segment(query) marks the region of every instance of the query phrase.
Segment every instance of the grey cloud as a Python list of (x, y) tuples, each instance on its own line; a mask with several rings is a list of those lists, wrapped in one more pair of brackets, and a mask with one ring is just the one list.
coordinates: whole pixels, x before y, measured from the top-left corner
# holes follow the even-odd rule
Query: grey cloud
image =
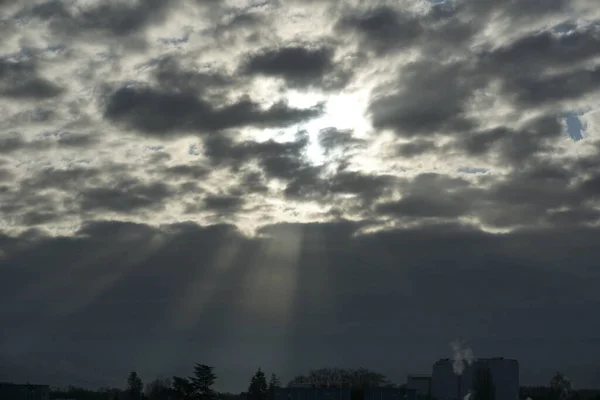
[(0, 154), (4, 154), (11, 153), (15, 151), (19, 150), (26, 146), (26, 143), (19, 134), (13, 134), (6, 137), (0, 138)]
[(33, 62), (19, 61), (11, 61), (4, 59), (0, 59), (0, 96), (16, 99), (29, 100), (42, 100), (55, 97), (62, 93), (61, 88), (38, 75), (37, 67)]
[[(453, 13), (453, 17), (439, 22), (429, 14), (421, 19), (423, 29), (419, 43), (423, 51), (420, 59), (398, 70), (398, 79), (394, 82), (389, 82), (373, 91), (369, 108), (371, 121), (376, 128), (392, 130), (401, 137), (444, 135), (466, 136), (465, 140), (470, 142), (469, 146), (474, 152), (485, 151), (485, 146), (499, 138), (501, 130), (511, 130), (507, 127), (501, 127), (490, 133), (488, 140), (475, 134), (478, 122), (466, 113), (466, 106), (478, 90), (484, 89), (492, 82), (499, 82), (506, 98), (518, 102), (521, 107), (533, 110), (548, 106), (555, 110), (564, 107), (565, 102), (579, 99), (594, 92), (599, 83), (597, 68), (583, 65), (598, 56), (598, 27), (593, 24), (581, 27), (567, 34), (556, 34), (549, 31), (527, 33), (513, 41), (499, 47), (474, 49), (466, 46), (470, 41), (471, 34), (479, 31), (464, 28), (457, 17), (477, 14), (486, 10), (502, 10), (512, 14), (514, 4), (509, 2), (475, 4), (471, 2), (461, 2)], [(444, 37), (453, 35), (453, 31), (461, 37), (453, 42), (449, 56), (453, 61), (439, 61), (440, 53), (446, 54), (448, 46), (443, 44)], [(523, 142), (523, 147), (536, 148), (535, 138), (524, 139), (514, 136)], [(563, 6), (557, 2), (553, 5), (549, 3), (539, 6), (554, 12)], [(415, 144), (410, 144), (405, 150), (410, 154), (417, 149)]]
[(472, 188), (469, 182), (460, 178), (451, 178), (440, 174), (427, 173), (419, 175), (409, 182), (400, 183), (402, 196), (401, 200), (384, 202), (376, 205), (376, 212), (384, 214), (394, 215), (398, 217), (420, 217), (457, 218), (473, 210), (473, 202), (478, 196), (478, 190)]
[(454, 219), (463, 216), (478, 217), (484, 224), (499, 227), (552, 226), (554, 227), (584, 225), (596, 221), (600, 211), (589, 200), (597, 197), (598, 178), (593, 177), (579, 184), (567, 165), (561, 166), (545, 162), (532, 162), (506, 175), (505, 178), (481, 177), (474, 181), (458, 178), (450, 178), (444, 175), (425, 173), (411, 179), (397, 182), (402, 196), (399, 200), (386, 200), (378, 202), (373, 209), (376, 213), (405, 219), (424, 218)]
[(562, 137), (563, 129), (555, 115), (543, 115), (526, 123), (519, 129), (514, 129), (501, 126), (482, 131), (472, 131), (459, 136), (446, 147), (452, 149), (460, 149), (470, 156), (484, 157), (489, 155), (500, 156), (503, 161), (513, 165), (519, 165), (534, 161), (542, 155), (552, 150), (552, 145)]
[[(349, 171), (339, 170), (330, 176), (325, 176), (325, 170), (321, 167), (311, 166), (305, 156), (304, 152), (307, 145), (307, 137), (301, 134), (292, 142), (279, 143), (271, 140), (259, 143), (250, 141), (246, 142), (236, 143), (229, 139), (217, 136), (208, 138), (205, 143), (205, 154), (217, 165), (231, 165), (235, 170), (244, 169), (244, 165), (255, 160), (269, 178), (282, 179), (288, 181), (283, 194), (290, 199), (315, 200), (323, 202), (327, 200), (331, 194), (355, 194), (364, 200), (372, 200), (381, 194), (386, 185), (393, 182), (392, 176), (381, 176), (367, 175), (357, 171)], [(346, 133), (328, 129), (323, 137), (333, 146), (349, 146), (363, 143), (351, 139)]]
[(582, 97), (589, 93), (596, 92), (600, 84), (600, 68), (586, 69), (576, 70), (546, 78), (536, 78), (530, 77), (518, 78), (508, 82), (506, 86), (510, 93), (514, 93), (516, 97), (521, 103), (531, 107), (542, 105), (545, 103), (555, 103), (565, 100), (574, 100)]
[(340, 32), (345, 33), (352, 31), (357, 32), (363, 38), (366, 50), (373, 50), (379, 55), (385, 54), (393, 50), (404, 49), (413, 44), (418, 37), (422, 34), (423, 29), (420, 23), (416, 18), (403, 14), (396, 9), (388, 6), (383, 6), (353, 15), (348, 15), (342, 18), (338, 23), (337, 28)]
[[(523, 362), (522, 381), (545, 383), (555, 369), (574, 364), (589, 366), (588, 375), (578, 370), (577, 385), (593, 384), (595, 338), (582, 339), (581, 332), (597, 332), (598, 286), (597, 252), (600, 190), (600, 148), (591, 134), (578, 143), (568, 143), (560, 119), (567, 108), (595, 95), (598, 84), (598, 25), (580, 26), (563, 35), (535, 30), (577, 17), (564, 12), (566, 1), (461, 0), (419, 16), (359, 1), (356, 10), (341, 2), (280, 0), (236, 8), (219, 1), (196, 1), (206, 31), (191, 27), (180, 40), (150, 42), (147, 29), (191, 5), (190, 1), (99, 2), (76, 14), (67, 2), (19, 2), (17, 17), (0, 23), (0, 32), (22, 48), (1, 60), (0, 89), (11, 95), (0, 136), (0, 209), (3, 227), (27, 229), (23, 234), (0, 232), (0, 318), (7, 328), (0, 331), (0, 369), (16, 380), (92, 386), (119, 385), (133, 368), (144, 376), (187, 374), (194, 361), (208, 362), (217, 368), (219, 390), (243, 390), (256, 364), (287, 377), (319, 364), (371, 365), (392, 377), (429, 369), (453, 337), (468, 337), (472, 347), (503, 355), (509, 347)], [(379, 136), (361, 140), (351, 130), (323, 129), (317, 138), (327, 157), (323, 166), (308, 158), (315, 132), (300, 132), (293, 141), (250, 140), (236, 129), (294, 127), (322, 115), (325, 105), (296, 109), (283, 101), (263, 107), (251, 93), (259, 75), (279, 78), (290, 88), (329, 92), (353, 81), (375, 86), (368, 111), (376, 133), (389, 130), (399, 137), (374, 167), (355, 157)], [(98, 99), (105, 118), (97, 127), (89, 98), (44, 79), (47, 65), (60, 75), (62, 62), (73, 63), (73, 70), (93, 69), (84, 86), (116, 90)], [(259, 226), (257, 236), (246, 236), (231, 225), (200, 226), (190, 223), (154, 226), (119, 222), (120, 218), (163, 221), (182, 206), (185, 210), (180, 217), (208, 222), (233, 219)], [(297, 25), (283, 20), (292, 1), (302, 15), (291, 18), (311, 28), (313, 7), (330, 12), (332, 32), (313, 29), (306, 45), (290, 40)], [(156, 146), (155, 140), (201, 133), (200, 142), (171, 141), (167, 147)], [(484, 91), (491, 91), (502, 107), (482, 110), (487, 103), (474, 103)], [(399, 343), (410, 343), (400, 364), (387, 353)], [(137, 74), (148, 76), (147, 87), (120, 84)], [(287, 224), (285, 219), (303, 220), (305, 209), (312, 218), (337, 222)], [(86, 222), (77, 233), (64, 230), (81, 220), (110, 218), (113, 222)], [(108, 51), (110, 64), (95, 69), (96, 51)], [(504, 16), (511, 33), (498, 38), (493, 30)], [(515, 107), (515, 119), (501, 121), (504, 103)], [(57, 57), (35, 41), (40, 37), (61, 51)], [(10, 91), (25, 82), (30, 85), (23, 98)], [(358, 50), (361, 65), (342, 56)], [(132, 42), (145, 52), (129, 59)], [(482, 226), (510, 231), (503, 234), (484, 233)], [(124, 153), (135, 155), (120, 165), (113, 161)], [(119, 135), (119, 126), (135, 130), (138, 135)], [(370, 167), (397, 171), (389, 175), (365, 170)], [(44, 168), (65, 162), (75, 169)], [(91, 168), (71, 160), (89, 158)], [(56, 373), (56, 362), (70, 367)], [(225, 61), (216, 70), (213, 57)], [(281, 222), (263, 227), (264, 219)], [(549, 349), (556, 365), (548, 366)], [(452, 177), (459, 165), (461, 179)]]
[(216, 71), (202, 72), (184, 67), (178, 59), (172, 56), (166, 56), (157, 60), (153, 60), (149, 64), (154, 66), (153, 74), (156, 81), (164, 90), (180, 90), (185, 92), (194, 91), (200, 94), (207, 92), (214, 88), (219, 89), (226, 88), (235, 84), (236, 82), (234, 77), (228, 76), (220, 73)]
[(373, 93), (369, 109), (373, 126), (382, 129), (390, 129), (400, 136), (413, 137), (417, 135), (434, 135), (438, 133), (469, 130), (475, 124), (465, 114), (466, 103), (472, 95), (475, 88), (480, 84), (476, 78), (470, 75), (470, 65), (460, 62), (441, 64), (422, 60), (404, 68), (399, 74), (397, 86), (386, 85), (379, 88)]
[(241, 179), (238, 189), (240, 195), (244, 193), (266, 193), (270, 190), (266, 184), (266, 180), (263, 174), (259, 172), (255, 171), (248, 171)]
[(165, 206), (164, 201), (173, 194), (173, 190), (167, 185), (163, 183), (155, 183), (147, 184), (130, 180), (123, 180), (113, 187), (94, 187), (83, 190), (80, 194), (80, 204), (81, 210), (85, 212), (96, 211), (113, 211), (121, 213), (129, 213), (141, 209), (161, 209)]
[(511, 0), (485, 0), (481, 1), (473, 0), (468, 0), (463, 2), (459, 3), (459, 9), (463, 9), (470, 14), (481, 17), (490, 17), (495, 13), (502, 13), (506, 16), (517, 19), (526, 19), (532, 16), (542, 17), (552, 14), (558, 14), (566, 12), (569, 6), (569, 0), (551, 0), (543, 2), (538, 2), (522, 3)]
[(86, 148), (98, 143), (99, 139), (95, 137), (90, 134), (77, 134), (68, 133), (61, 135), (57, 141), (57, 144), (61, 146), (73, 148)]
[(321, 130), (318, 137), (319, 143), (324, 150), (326, 155), (328, 155), (336, 150), (340, 150), (343, 152), (363, 147), (365, 144), (364, 140), (358, 139), (353, 136), (353, 132), (349, 130), (340, 130), (334, 127), (330, 127)]
[(96, 32), (117, 37), (127, 36), (138, 33), (150, 25), (162, 22), (166, 17), (170, 9), (178, 1), (167, 1), (149, 0), (131, 5), (123, 3), (109, 3), (99, 2), (88, 9), (82, 11), (78, 14), (74, 14), (60, 1), (53, 1), (26, 7), (16, 14), (14, 18), (25, 19), (30, 19), (34, 18), (49, 21), (51, 28), (55, 34), (60, 34), (66, 37), (75, 37), (86, 32)]
[(519, 75), (526, 73), (531, 74), (539, 74), (557, 66), (563, 66), (576, 65), (581, 62), (589, 60), (599, 55), (600, 39), (597, 32), (598, 28), (592, 26), (585, 28), (581, 28), (569, 34), (557, 34), (547, 31), (523, 37), (503, 47), (482, 55), (482, 63), (487, 67), (502, 72), (512, 71), (512, 73)]
[[(0, 168), (0, 182), (8, 182), (13, 180), (14, 175), (10, 169), (6, 168)], [(1, 188), (0, 191), (2, 190)]]
[(284, 190), (284, 195), (289, 199), (302, 200), (306, 201), (311, 200), (323, 201), (324, 197), (327, 193), (327, 186), (325, 182), (321, 177), (322, 169), (318, 167), (303, 166), (298, 168), (293, 175), (288, 177), (289, 181)]
[(257, 142), (249, 141), (237, 143), (226, 137), (214, 136), (206, 138), (205, 145), (205, 155), (209, 157), (215, 165), (227, 165), (232, 166), (235, 170), (242, 168), (248, 161), (256, 161), (270, 178), (290, 179), (294, 178), (296, 172), (308, 166), (303, 153), (308, 143), (307, 136), (299, 136), (295, 141), (279, 143), (273, 140), (269, 140), (265, 142)]
[(591, 198), (598, 198), (600, 195), (600, 174), (591, 178), (586, 179), (585, 181), (581, 183), (580, 189), (587, 195)]
[(22, 135), (16, 132), (13, 132), (0, 139), (0, 154), (7, 154), (16, 152), (35, 151), (40, 151), (47, 150), (58, 147), (76, 148), (87, 147), (93, 145), (99, 141), (91, 135), (62, 133), (45, 138), (39, 138), (32, 140), (25, 140)]
[(197, 165), (181, 164), (179, 165), (171, 166), (161, 171), (170, 179), (184, 178), (198, 180), (207, 177), (210, 173), (210, 169), (202, 165)]
[(244, 199), (238, 196), (226, 195), (213, 195), (207, 196), (204, 200), (204, 206), (209, 209), (221, 212), (230, 212), (235, 211), (242, 207), (244, 203)]
[(124, 123), (128, 127), (158, 136), (166, 136), (178, 132), (200, 132), (205, 133), (249, 126), (268, 128), (275, 127), (287, 127), (316, 117), (323, 113), (322, 105), (318, 104), (311, 108), (303, 109), (290, 107), (283, 100), (267, 108), (261, 108), (260, 105), (247, 98), (240, 99), (235, 103), (216, 108), (211, 104), (189, 92), (168, 92), (146, 88), (122, 87), (110, 95), (104, 114), (105, 118), (111, 121)]
[(382, 195), (386, 188), (393, 187), (397, 181), (396, 177), (389, 175), (373, 175), (355, 171), (339, 171), (328, 180), (329, 190), (333, 193), (355, 194), (365, 200), (370, 201), (375, 199)]
[(54, 169), (50, 168), (42, 170), (36, 174), (18, 180), (4, 192), (0, 192), (0, 200), (2, 211), (13, 220), (25, 226), (39, 225), (51, 221), (59, 221), (65, 217), (88, 214), (93, 215), (103, 212), (132, 213), (163, 208), (166, 200), (184, 192), (159, 181), (144, 182), (130, 176), (125, 171), (123, 165), (111, 165), (102, 170), (91, 168)]
[(437, 147), (435, 142), (428, 140), (418, 139), (408, 143), (401, 144), (397, 146), (397, 154), (400, 156), (410, 158), (415, 157), (421, 155), (425, 153), (434, 151)]
[(422, 197), (418, 196), (410, 196), (394, 202), (386, 202), (378, 205), (376, 209), (378, 213), (388, 214), (400, 217), (419, 217), (456, 218), (466, 214), (469, 210), (469, 205), (464, 203), (465, 198), (458, 197), (446, 198), (436, 198), (432, 196)]
[[(378, 345), (356, 350), (346, 364), (375, 362), (381, 371), (393, 377), (393, 371), (429, 370), (431, 364), (448, 346), (448, 337), (469, 335), (471, 345), (497, 352), (507, 347), (542, 366), (541, 378), (529, 368), (522, 368), (522, 380), (545, 379), (554, 372), (554, 366), (545, 366), (547, 349), (568, 341), (574, 345), (569, 352), (555, 354), (554, 363), (568, 365), (576, 352), (578, 365), (594, 365), (594, 356), (583, 357), (591, 343), (582, 343), (570, 327), (576, 324), (585, 331), (597, 330), (597, 320), (589, 317), (600, 302), (596, 289), (599, 277), (595, 267), (597, 230), (579, 228), (488, 234), (454, 224), (354, 235), (362, 225), (345, 221), (327, 224), (280, 224), (263, 227), (260, 238), (248, 238), (226, 225), (202, 227), (191, 224), (170, 225), (159, 228), (118, 222), (87, 223), (75, 237), (46, 237), (42, 235), (1, 239), (6, 254), (1, 260), (5, 278), (0, 283), (0, 309), (7, 326), (0, 334), (8, 360), (8, 348), (26, 347), (31, 358), (54, 359), (57, 355), (75, 367), (54, 379), (94, 386), (120, 384), (132, 365), (143, 364), (138, 371), (144, 376), (185, 373), (196, 359), (188, 351), (191, 344), (222, 373), (219, 382), (224, 387), (242, 390), (259, 354), (266, 354), (265, 368), (290, 377), (315, 364), (325, 364), (357, 340)], [(266, 317), (267, 310), (260, 308), (280, 292), (285, 281), (270, 279), (253, 284), (259, 271), (278, 273), (293, 268), (295, 280), (280, 302), (290, 297), (290, 307), (283, 318), (267, 324), (249, 323)], [(389, 358), (387, 349), (400, 339), (412, 343), (406, 357), (424, 361), (400, 363)], [(12, 370), (16, 380), (28, 371), (30, 379), (49, 381), (48, 369), (36, 368), (27, 371), (20, 368)], [(190, 311), (185, 329), (177, 331), (175, 323), (182, 308)], [(252, 360), (236, 369), (228, 369), (229, 357)], [(185, 297), (186, 293), (210, 293), (198, 308), (198, 297)], [(96, 368), (109, 371), (101, 376), (86, 373), (91, 367), (91, 358)], [(593, 383), (593, 376), (577, 375), (581, 386)], [(276, 354), (285, 347), (290, 357), (277, 363)], [(549, 323), (556, 327), (542, 338), (537, 334)], [(297, 249), (296, 257), (274, 250), (282, 248)], [(353, 326), (340, 342), (339, 327)], [(559, 309), (564, 323), (554, 324)], [(206, 282), (214, 282), (214, 290), (206, 292)], [(493, 275), (494, 285), (481, 285)], [(115, 351), (120, 357), (119, 367), (114, 364)], [(169, 342), (169, 353), (159, 350)], [(248, 330), (235, 329), (246, 322)], [(27, 326), (25, 333), (15, 327)], [(490, 339), (490, 328), (497, 334)], [(86, 357), (77, 356), (85, 349)], [(483, 320), (471, 316), (484, 315)]]
[(101, 184), (103, 174), (101, 170), (93, 168), (89, 168), (77, 167), (78, 168), (65, 169), (49, 168), (43, 169), (33, 176), (26, 178), (20, 182), (21, 188), (30, 191), (36, 191), (46, 189), (56, 189), (66, 191), (74, 191), (89, 185)]
[(298, 88), (314, 87), (326, 90), (334, 90), (343, 88), (352, 74), (340, 66), (336, 66), (333, 60), (334, 50), (330, 47), (323, 45), (288, 45), (277, 48), (269, 48), (263, 49), (256, 53), (248, 55), (241, 67), (242, 73), (253, 75), (260, 75), (283, 78), (288, 86)]

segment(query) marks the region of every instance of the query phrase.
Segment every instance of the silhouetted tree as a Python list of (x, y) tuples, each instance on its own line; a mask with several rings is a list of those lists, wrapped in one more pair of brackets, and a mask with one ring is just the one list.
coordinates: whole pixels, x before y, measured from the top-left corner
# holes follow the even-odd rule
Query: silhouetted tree
[(571, 382), (563, 373), (557, 372), (555, 376), (551, 380), (550, 384), (551, 394), (551, 400), (567, 400), (571, 398)]
[(490, 369), (485, 365), (477, 365), (474, 371), (473, 377), (472, 396), (473, 400), (495, 400), (495, 387)]
[(141, 400), (142, 394), (143, 384), (141, 379), (134, 370), (129, 375), (127, 381), (127, 391), (130, 400)]
[(252, 378), (248, 390), (248, 400), (268, 400), (268, 388), (267, 384), (266, 377), (263, 371), (259, 368)]
[(211, 388), (217, 378), (215, 374), (212, 372), (213, 368), (209, 366), (202, 364), (197, 363), (194, 368), (194, 376), (190, 378), (191, 383), (194, 390), (195, 398), (199, 400), (215, 400), (217, 396), (216, 392)]
[(296, 384), (310, 384), (316, 387), (345, 387), (359, 389), (359, 388), (378, 387), (385, 386), (390, 384), (389, 380), (382, 374), (371, 371), (364, 368), (352, 369), (330, 368), (319, 368), (321, 369), (311, 370), (308, 375), (298, 375), (287, 385)]
[(151, 382), (146, 385), (145, 394), (148, 400), (169, 400), (169, 396), (171, 391), (171, 383), (169, 379), (164, 379), (156, 378)]
[(275, 396), (275, 389), (280, 388), (281, 384), (279, 379), (275, 373), (272, 373), (269, 383), (268, 390), (269, 396), (271, 400), (274, 400)]
[(173, 375), (172, 382), (172, 389), (171, 393), (174, 399), (175, 400), (191, 400), (195, 398), (194, 386), (191, 381), (186, 378), (178, 377)]

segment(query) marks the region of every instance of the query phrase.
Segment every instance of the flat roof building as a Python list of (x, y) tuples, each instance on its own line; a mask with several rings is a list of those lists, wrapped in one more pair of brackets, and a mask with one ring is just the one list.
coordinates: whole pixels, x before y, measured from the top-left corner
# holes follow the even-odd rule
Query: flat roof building
[(519, 400), (519, 366), (516, 360), (498, 357), (496, 358), (486, 358), (477, 360), (470, 365), (465, 364), (463, 372), (459, 375), (454, 372), (453, 365), (453, 360), (447, 359), (443, 359), (436, 362), (433, 367), (432, 376), (432, 388), (431, 395), (436, 400), (463, 400), (472, 390), (474, 372), (479, 368), (485, 367), (490, 371), (495, 388), (495, 400)]

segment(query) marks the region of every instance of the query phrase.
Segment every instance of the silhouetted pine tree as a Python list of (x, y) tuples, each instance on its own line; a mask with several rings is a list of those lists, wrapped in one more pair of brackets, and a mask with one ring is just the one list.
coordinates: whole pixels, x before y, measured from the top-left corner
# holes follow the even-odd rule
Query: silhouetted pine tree
[(281, 384), (279, 379), (275, 373), (274, 372), (271, 376), (269, 384), (268, 389), (269, 396), (271, 400), (274, 400), (275, 396), (275, 389), (281, 387)]
[(249, 386), (247, 400), (268, 400), (268, 388), (265, 373), (259, 368), (252, 378)]
[(202, 364), (197, 363), (194, 368), (194, 376), (190, 378), (191, 383), (193, 387), (196, 399), (201, 400), (213, 400), (217, 399), (217, 393), (211, 388), (217, 378), (216, 375), (212, 372), (213, 368), (209, 366)]

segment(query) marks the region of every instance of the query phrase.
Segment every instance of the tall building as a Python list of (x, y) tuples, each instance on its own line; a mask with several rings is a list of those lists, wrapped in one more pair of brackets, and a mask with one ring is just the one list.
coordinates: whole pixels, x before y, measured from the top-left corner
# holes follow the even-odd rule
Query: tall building
[(489, 368), (494, 383), (496, 400), (519, 400), (519, 366), (516, 360), (500, 358), (487, 358), (485, 359), (480, 359), (469, 365), (465, 364), (464, 371), (459, 376), (454, 372), (453, 365), (453, 360), (447, 359), (441, 359), (434, 364), (432, 374), (432, 397), (436, 400), (463, 400), (466, 395), (470, 393), (473, 385), (473, 373), (478, 368), (485, 367)]
[(432, 377), (424, 375), (409, 375), (407, 378), (407, 389), (415, 390), (417, 399), (422, 400), (429, 400), (431, 396), (431, 389)]
[(49, 400), (49, 392), (50, 390), (48, 385), (17, 384), (0, 382), (0, 400)]

